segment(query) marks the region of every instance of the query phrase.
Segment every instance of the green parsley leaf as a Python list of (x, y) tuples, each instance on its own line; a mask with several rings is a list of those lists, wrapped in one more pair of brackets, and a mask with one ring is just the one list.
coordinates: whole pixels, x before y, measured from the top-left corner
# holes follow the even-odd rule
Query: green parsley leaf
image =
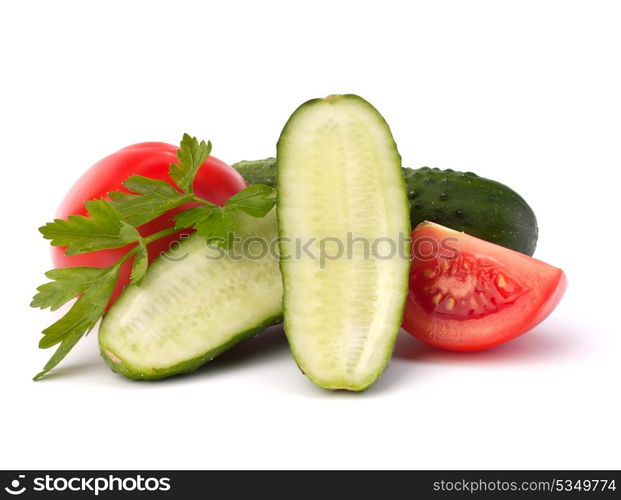
[(192, 195), (179, 193), (173, 186), (166, 182), (141, 176), (135, 175), (130, 177), (123, 183), (126, 188), (137, 194), (115, 191), (108, 193), (113, 205), (119, 212), (124, 220), (132, 225), (139, 226), (156, 218), (168, 211), (192, 200)]
[(37, 288), (38, 292), (34, 297), (30, 305), (32, 307), (44, 309), (49, 307), (53, 311), (57, 309), (72, 299), (81, 294), (96, 282), (100, 280), (109, 270), (105, 268), (83, 267), (68, 267), (70, 268), (56, 269), (44, 273), (46, 277), (54, 281), (49, 282)]
[(33, 380), (39, 380), (60, 362), (83, 336), (89, 332), (97, 323), (102, 315), (115, 287), (122, 260), (118, 263), (108, 268), (103, 269), (98, 278), (93, 281), (65, 315), (49, 327), (43, 331), (44, 336), (39, 343), (40, 348), (48, 348), (60, 343), (60, 346), (45, 366), (43, 370), (35, 376)]
[(206, 143), (203, 141), (199, 141), (194, 137), (184, 134), (177, 153), (177, 162), (170, 165), (169, 175), (173, 179), (180, 189), (187, 193), (193, 193), (193, 184), (194, 178), (199, 168), (210, 155), (212, 147), (211, 142)]
[(44, 238), (51, 240), (51, 244), (55, 246), (68, 246), (65, 252), (68, 256), (102, 249), (117, 248), (127, 245), (128, 241), (120, 235), (122, 226), (121, 216), (117, 209), (105, 200), (93, 200), (85, 202), (88, 216), (76, 215), (70, 215), (67, 220), (57, 219), (39, 228)]
[(127, 243), (130, 243), (143, 240), (137, 228), (131, 225), (124, 221), (121, 221), (121, 227), (119, 231), (119, 237)]
[(122, 183), (127, 189), (135, 193), (143, 195), (152, 194), (156, 194), (166, 199), (173, 199), (181, 194), (172, 185), (165, 181), (154, 179), (148, 177), (137, 175), (132, 175)]
[(274, 191), (272, 187), (261, 184), (257, 184), (248, 187), (231, 197), (225, 204), (225, 210), (231, 210), (236, 209), (241, 210), (254, 217), (262, 217), (269, 213), (275, 203)]
[(68, 337), (61, 342), (61, 344), (54, 354), (46, 364), (43, 370), (38, 373), (33, 379), (34, 381), (38, 381), (42, 378), (51, 370), (61, 362), (82, 337), (82, 335), (75, 335)]
[(242, 211), (254, 217), (263, 217), (273, 208), (275, 201), (272, 188), (265, 185), (253, 185), (241, 191), (229, 199), (224, 207), (206, 205), (195, 207), (175, 215), (176, 229), (182, 229), (194, 226), (197, 230), (198, 234), (205, 237), (208, 243), (230, 249), (233, 239), (233, 233), (235, 229), (235, 211)]
[(143, 240), (141, 241), (136, 254), (132, 265), (131, 276), (131, 283), (140, 286), (145, 275), (147, 271), (148, 265), (148, 253), (146, 245)]
[(192, 227), (208, 218), (214, 211), (223, 211), (220, 207), (214, 205), (214, 206), (203, 205), (203, 206), (194, 207), (179, 213), (174, 216), (175, 222), (176, 222), (175, 227), (179, 230)]
[[(71, 215), (65, 220), (57, 219), (40, 228), (40, 232), (56, 246), (67, 246), (65, 253), (71, 255), (134, 244), (114, 265), (107, 268), (78, 267), (52, 270), (45, 274), (52, 281), (39, 286), (31, 303), (31, 307), (57, 309), (74, 298), (79, 297), (66, 314), (45, 330), (39, 345), (44, 349), (60, 344), (55, 353), (34, 380), (39, 380), (60, 362), (83, 336), (93, 329), (103, 314), (117, 283), (121, 265), (134, 254), (130, 283), (140, 286), (148, 267), (147, 244), (181, 229), (192, 228), (209, 243), (227, 248), (232, 245), (237, 216), (242, 212), (254, 217), (263, 217), (274, 207), (273, 189), (264, 185), (254, 185), (236, 194), (222, 208), (193, 194), (193, 184), (197, 171), (211, 153), (211, 144), (184, 134), (177, 155), (177, 162), (170, 165), (169, 174), (177, 187), (164, 181), (137, 175), (130, 176), (123, 184), (129, 192), (115, 191), (108, 193), (110, 200), (96, 200), (84, 202), (88, 216)], [(152, 235), (143, 237), (137, 227), (189, 202), (200, 204), (174, 215), (175, 228), (161, 231)]]
[(232, 245), (235, 227), (235, 221), (233, 217), (223, 209), (219, 207), (215, 207), (216, 209), (212, 211), (205, 219), (196, 223), (195, 226), (197, 233), (205, 238), (207, 243), (227, 249)]

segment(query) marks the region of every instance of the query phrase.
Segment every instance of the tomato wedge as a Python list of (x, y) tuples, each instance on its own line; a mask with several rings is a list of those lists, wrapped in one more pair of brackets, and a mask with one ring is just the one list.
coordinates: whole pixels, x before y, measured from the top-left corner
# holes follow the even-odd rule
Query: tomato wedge
[(413, 259), (410, 274), (409, 293), (404, 313), (403, 328), (418, 339), (441, 348), (458, 351), (474, 351), (486, 349), (508, 341), (532, 329), (552, 312), (561, 299), (566, 287), (566, 278), (562, 270), (520, 253), (431, 222), (424, 222), (415, 228), (412, 234)]

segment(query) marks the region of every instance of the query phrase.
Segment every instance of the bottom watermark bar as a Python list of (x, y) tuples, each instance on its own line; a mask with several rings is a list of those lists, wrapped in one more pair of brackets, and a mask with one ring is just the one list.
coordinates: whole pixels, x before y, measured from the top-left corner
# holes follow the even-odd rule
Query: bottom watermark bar
[(385, 499), (423, 495), (423, 498), (464, 498), (470, 496), (494, 498), (502, 497), (519, 498), (535, 498), (553, 496), (573, 496), (619, 498), (617, 487), (621, 481), (621, 471), (437, 471), (184, 471), (51, 471), (0, 471), (0, 498), (56, 498), (71, 499), (94, 498), (173, 498), (188, 499), (257, 497), (266, 498), (350, 498), (355, 495), (371, 498)]

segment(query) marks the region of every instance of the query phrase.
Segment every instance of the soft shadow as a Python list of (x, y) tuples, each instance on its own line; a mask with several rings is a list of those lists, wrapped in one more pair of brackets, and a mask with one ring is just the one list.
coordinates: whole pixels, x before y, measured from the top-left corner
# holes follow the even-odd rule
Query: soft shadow
[(373, 394), (383, 394), (412, 380), (412, 373), (422, 368), (424, 364), (481, 365), (489, 365), (526, 364), (552, 362), (556, 362), (559, 358), (571, 356), (577, 352), (579, 348), (576, 344), (572, 335), (561, 335), (559, 329), (544, 325), (503, 345), (483, 351), (475, 352), (457, 352), (444, 350), (425, 344), (402, 330), (397, 339), (393, 356), (390, 364), (384, 375), (366, 392)]
[(560, 335), (558, 329), (552, 329), (544, 325), (507, 343), (483, 351), (471, 352), (456, 352), (441, 349), (425, 344), (401, 330), (395, 348), (394, 357), (398, 359), (435, 363), (494, 363), (543, 361), (557, 359), (561, 356), (567, 355), (575, 349), (570, 335)]
[(282, 325), (275, 325), (253, 337), (242, 341), (220, 355), (211, 362), (206, 364), (204, 368), (217, 365), (226, 369), (238, 367), (236, 365), (242, 365), (246, 366), (253, 363), (261, 363), (278, 356), (284, 351), (288, 351), (288, 344), (283, 330)]
[(193, 378), (203, 376), (211, 376), (216, 373), (248, 367), (267, 362), (281, 356), (283, 352), (288, 351), (288, 346), (282, 325), (274, 325), (253, 337), (243, 340), (193, 372), (188, 374), (182, 374), (158, 381), (158, 384), (177, 381), (183, 378)]

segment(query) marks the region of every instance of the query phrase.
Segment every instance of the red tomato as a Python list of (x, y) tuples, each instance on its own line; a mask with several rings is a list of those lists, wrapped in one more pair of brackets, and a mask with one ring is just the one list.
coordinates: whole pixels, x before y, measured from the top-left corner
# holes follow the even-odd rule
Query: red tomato
[(547, 317), (559, 302), (566, 288), (566, 278), (563, 271), (538, 260), (483, 240), (426, 221), (416, 227), (412, 234), (413, 259), (410, 274), (409, 293), (404, 313), (403, 328), (418, 339), (441, 348), (459, 351), (476, 351), (496, 346), (530, 330)]
[[(57, 212), (56, 217), (63, 219), (70, 215), (86, 215), (84, 201), (106, 197), (107, 193), (114, 190), (128, 191), (121, 184), (131, 175), (139, 175), (167, 181), (174, 184), (168, 175), (169, 165), (176, 161), (177, 146), (158, 142), (146, 142), (124, 148), (98, 162), (82, 175), (66, 195)], [(246, 187), (244, 180), (236, 170), (211, 155), (200, 168), (193, 183), (196, 195), (222, 206), (231, 196)], [(77, 266), (107, 267), (118, 261), (131, 247), (103, 250), (72, 256), (64, 255), (65, 247), (52, 247), (52, 258), (54, 266), (58, 268)], [(169, 228), (175, 223), (170, 216), (184, 208), (180, 207), (140, 227), (140, 232), (144, 236)], [(151, 243), (148, 247), (150, 261), (169, 248), (173, 242), (179, 239), (180, 232)], [(133, 257), (122, 265), (119, 279), (109, 305), (113, 303), (128, 283)]]

